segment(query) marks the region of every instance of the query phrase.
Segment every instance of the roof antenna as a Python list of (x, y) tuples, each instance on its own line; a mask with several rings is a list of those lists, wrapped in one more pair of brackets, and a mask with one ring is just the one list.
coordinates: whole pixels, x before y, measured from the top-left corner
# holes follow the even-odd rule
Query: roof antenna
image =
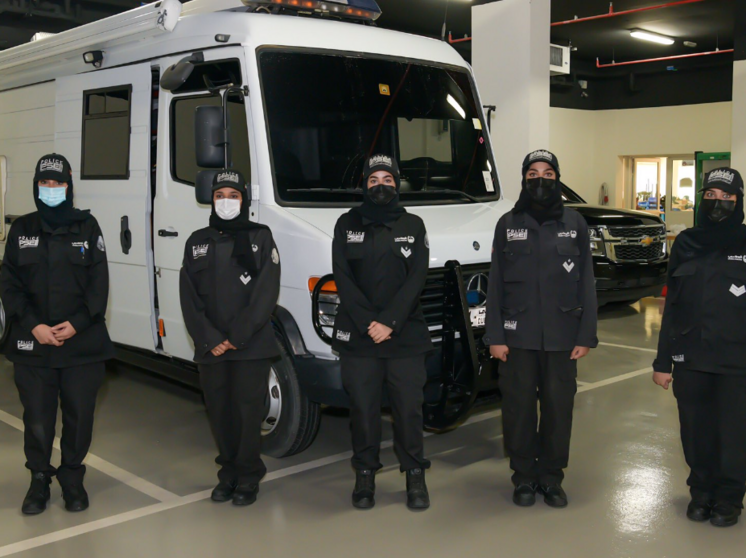
[(448, 10), (450, 2), (450, 0), (447, 0), (446, 5), (445, 11), (444, 20), (442, 28), (441, 39), (443, 41), (445, 41), (446, 35), (447, 20)]

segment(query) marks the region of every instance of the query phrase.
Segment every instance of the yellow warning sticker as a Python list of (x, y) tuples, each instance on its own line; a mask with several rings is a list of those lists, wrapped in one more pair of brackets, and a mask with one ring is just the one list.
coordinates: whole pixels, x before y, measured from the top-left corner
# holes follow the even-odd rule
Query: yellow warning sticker
[(482, 125), (480, 120), (478, 119), (480, 118), (473, 118), (473, 124), (475, 129), (478, 130), (482, 130)]
[(379, 90), (381, 95), (390, 96), (391, 94), (389, 85), (385, 84), (379, 84)]

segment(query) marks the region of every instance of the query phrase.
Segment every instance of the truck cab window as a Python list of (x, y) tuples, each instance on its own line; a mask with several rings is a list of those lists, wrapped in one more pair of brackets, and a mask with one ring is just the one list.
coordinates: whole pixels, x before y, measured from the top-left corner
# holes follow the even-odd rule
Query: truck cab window
[[(203, 95), (179, 98), (172, 101), (171, 112), (171, 167), (173, 179), (194, 186), (196, 174), (203, 169), (197, 166), (195, 155), (194, 120), (196, 108), (204, 105), (221, 106), (221, 98), (216, 95)], [(251, 182), (251, 170), (247, 122), (244, 98), (238, 95), (230, 95), (228, 104), (231, 145), (232, 166), (240, 171), (247, 181)]]
[(489, 160), (486, 134), (471, 80), (466, 69), (405, 61), (393, 58), (350, 56), (334, 53), (290, 52), (273, 48), (260, 51), (259, 62), (278, 200), (288, 204), (351, 204), (362, 200), (361, 176), (365, 155), (371, 152), (391, 153), (399, 159), (402, 178), (401, 201), (406, 204), (471, 203), (499, 198), (499, 185)]
[(130, 113), (132, 90), (130, 85), (116, 87), (99, 90), (85, 91), (82, 130), (82, 148), (81, 179), (129, 179), (130, 122)]

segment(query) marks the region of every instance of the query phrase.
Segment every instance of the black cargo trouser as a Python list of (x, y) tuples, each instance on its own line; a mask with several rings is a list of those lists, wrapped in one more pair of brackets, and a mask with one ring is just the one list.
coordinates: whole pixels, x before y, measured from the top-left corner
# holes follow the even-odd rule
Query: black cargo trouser
[[(52, 476), (56, 474), (61, 485), (68, 486), (82, 482), (87, 468), (82, 464), (91, 445), (96, 397), (105, 377), (105, 363), (96, 363), (59, 369), (47, 368), (15, 364), (15, 381), (24, 410), (23, 416), (24, 428), (24, 447), (27, 468), (34, 472), (42, 472)], [(62, 410), (61, 465), (57, 470), (51, 464), (51, 460), (57, 417), (58, 399)]]
[(225, 361), (218, 363), (198, 366), (200, 374), (200, 382), (203, 390), (209, 418), (219, 453), (215, 462), (221, 466), (218, 477), (221, 482), (237, 482), (241, 484), (257, 484), (266, 475), (266, 468), (261, 458), (261, 428), (264, 417), (266, 399), (268, 392), (268, 378), (271, 366), (270, 360), (257, 360)]
[(428, 469), (431, 463), (424, 458), (423, 413), (424, 394), (423, 390), (426, 381), (425, 358), (423, 354), (412, 357), (380, 359), (372, 357), (356, 357), (344, 355), (340, 356), (343, 385), (350, 397), (350, 418), (353, 450), (352, 467), (357, 470), (379, 470), (382, 466), (379, 459), (381, 439), (381, 412), (383, 385), (387, 386), (393, 418), (394, 440), (394, 450), (399, 460), (401, 472), (417, 468)]
[[(549, 485), (561, 483), (564, 477), (563, 469), (568, 466), (574, 399), (577, 389), (577, 361), (570, 359), (571, 351), (550, 352), (510, 348), (507, 362), (499, 364), (499, 385), (502, 395), (502, 406), (504, 441), (514, 474), (512, 478), (515, 485), (526, 483)], [(541, 411), (540, 423), (537, 411), (537, 390)]]
[(722, 501), (742, 507), (746, 486), (746, 376), (725, 375), (686, 370), (677, 366), (674, 370), (673, 392), (677, 399), (680, 419), (682, 442), (686, 461), (691, 470), (687, 483), (693, 499), (701, 502)]

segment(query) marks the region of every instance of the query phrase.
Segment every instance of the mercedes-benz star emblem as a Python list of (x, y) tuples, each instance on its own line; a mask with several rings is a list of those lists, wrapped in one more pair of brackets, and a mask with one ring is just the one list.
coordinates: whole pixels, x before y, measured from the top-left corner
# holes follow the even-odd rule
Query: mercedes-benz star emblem
[(475, 241), (473, 244), (473, 247), (475, 251), (479, 251), (480, 250), (480, 246), (479, 242)]
[(467, 283), (467, 293), (474, 293), (473, 301), (470, 299), (470, 307), (482, 307), (486, 304), (488, 285), (488, 276), (483, 273), (479, 273), (472, 276)]

